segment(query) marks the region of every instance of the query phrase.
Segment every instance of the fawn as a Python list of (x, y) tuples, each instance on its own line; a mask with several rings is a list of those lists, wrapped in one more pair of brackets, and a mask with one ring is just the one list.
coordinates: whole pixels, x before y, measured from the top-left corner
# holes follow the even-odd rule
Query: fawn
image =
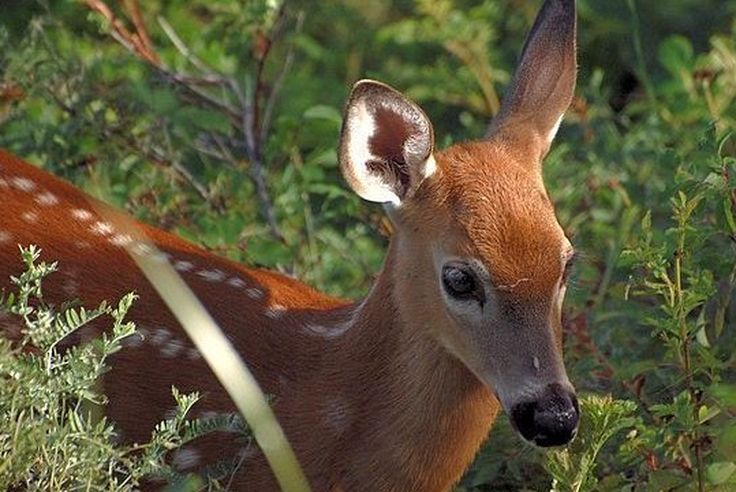
[[(371, 490), (422, 491), (447, 490), (460, 479), (502, 408), (523, 438), (539, 446), (564, 445), (575, 436), (579, 414), (575, 393), (564, 368), (561, 352), (561, 309), (573, 248), (560, 227), (542, 181), (541, 164), (575, 91), (575, 0), (546, 0), (526, 41), (517, 71), (485, 138), (436, 151), (432, 125), (423, 111), (399, 92), (379, 82), (364, 80), (355, 84), (346, 106), (339, 150), (340, 166), (350, 187), (365, 200), (382, 203), (395, 227), (383, 269), (367, 297), (355, 303), (332, 298), (277, 273), (244, 267), (207, 252), (168, 233), (140, 224), (139, 229), (162, 251), (215, 318), (273, 400), (274, 409), (314, 490), (344, 491)], [(0, 152), (0, 193), (4, 215), (0, 228), (0, 288), (8, 287), (8, 277), (21, 269), (16, 244), (37, 244), (62, 267), (46, 284), (47, 299), (59, 301), (73, 296), (90, 305), (135, 290), (140, 297), (129, 315), (145, 337), (133, 337), (115, 357), (103, 384), (109, 399), (107, 411), (126, 441), (147, 441), (152, 428), (173, 406), (169, 387), (204, 393), (194, 415), (232, 412), (233, 406), (196, 350), (123, 248), (131, 239), (97, 213), (101, 208), (113, 216), (119, 214), (64, 182), (8, 154)], [(240, 464), (230, 485), (235, 489), (269, 490), (277, 487), (260, 451), (224, 433), (195, 441), (171, 457), (180, 470), (198, 469), (221, 459), (237, 458)], [(18, 329), (0, 315), (0, 325), (7, 333)]]

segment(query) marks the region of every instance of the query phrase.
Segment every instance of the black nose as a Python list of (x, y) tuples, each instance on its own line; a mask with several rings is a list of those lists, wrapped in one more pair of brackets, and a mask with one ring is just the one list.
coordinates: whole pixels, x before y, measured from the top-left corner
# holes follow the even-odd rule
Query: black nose
[(541, 447), (557, 446), (566, 444), (575, 436), (579, 419), (579, 408), (575, 394), (563, 388), (560, 384), (555, 383), (547, 386), (537, 399), (525, 401), (514, 405), (511, 411), (511, 422), (520, 434), (527, 440)]

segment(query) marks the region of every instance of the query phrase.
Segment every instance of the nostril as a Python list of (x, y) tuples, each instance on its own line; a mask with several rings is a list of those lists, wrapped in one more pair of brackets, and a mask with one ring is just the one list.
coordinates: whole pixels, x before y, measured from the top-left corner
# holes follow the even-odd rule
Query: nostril
[(511, 420), (514, 426), (523, 437), (541, 447), (559, 446), (568, 443), (576, 435), (579, 418), (579, 408), (576, 396), (559, 385), (552, 384), (546, 388), (540, 399), (533, 401), (523, 402), (514, 406), (511, 413)]
[(553, 411), (546, 411), (538, 412), (535, 416), (535, 424), (537, 433), (534, 437), (535, 444), (545, 447), (562, 445), (568, 443), (574, 436), (577, 428), (578, 418), (578, 414), (574, 409), (570, 408), (569, 410), (555, 412)]
[(547, 400), (546, 405), (541, 406), (535, 417), (535, 424), (537, 431), (534, 441), (537, 445), (546, 447), (566, 444), (575, 436), (579, 419), (579, 409), (577, 400), (574, 394), (566, 391), (553, 391), (551, 395)]
[(519, 403), (514, 406), (511, 412), (510, 419), (513, 426), (526, 440), (533, 441), (537, 433), (536, 419), (535, 418), (537, 411), (537, 404), (533, 401)]

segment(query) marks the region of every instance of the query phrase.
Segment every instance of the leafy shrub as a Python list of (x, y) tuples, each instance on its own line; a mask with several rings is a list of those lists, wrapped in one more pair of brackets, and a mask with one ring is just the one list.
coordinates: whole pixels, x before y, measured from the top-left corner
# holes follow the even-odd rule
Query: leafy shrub
[[(132, 294), (124, 296), (115, 307), (104, 303), (92, 310), (65, 305), (58, 310), (43, 303), (42, 279), (56, 270), (56, 264), (37, 263), (41, 252), (32, 246), (20, 251), (27, 270), (12, 280), (18, 291), (5, 294), (0, 300), (0, 310), (23, 321), (22, 338), (17, 344), (0, 336), (0, 427), (0, 488), (38, 490), (135, 490), (143, 479), (155, 476), (172, 478), (176, 475), (165, 462), (166, 453), (199, 434), (196, 422), (185, 421), (185, 415), (198, 399), (197, 394), (185, 395), (173, 391), (178, 410), (174, 416), (158, 425), (148, 443), (132, 446), (115, 445), (115, 428), (100, 414), (106, 398), (98, 391), (96, 383), (107, 369), (106, 359), (121, 348), (121, 343), (126, 337), (137, 336), (134, 323), (123, 320), (134, 299)], [(95, 320), (109, 316), (112, 324), (110, 333), (64, 350), (59, 348), (66, 337)]]
[(546, 469), (552, 477), (552, 483), (551, 490), (555, 492), (565, 491), (576, 492), (595, 489), (597, 482), (595, 471), (598, 456), (608, 441), (621, 431), (633, 426), (637, 421), (632, 416), (637, 406), (631, 401), (614, 400), (610, 397), (587, 396), (580, 400), (580, 405), (582, 420), (580, 425), (578, 438), (568, 447), (562, 450), (549, 452), (546, 461)]

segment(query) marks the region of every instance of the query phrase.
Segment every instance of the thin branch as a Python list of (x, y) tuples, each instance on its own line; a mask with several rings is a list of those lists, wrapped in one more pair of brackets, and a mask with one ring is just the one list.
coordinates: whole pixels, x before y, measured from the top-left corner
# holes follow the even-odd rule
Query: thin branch
[(218, 99), (199, 89), (194, 85), (187, 82), (187, 78), (173, 72), (162, 66), (155, 66), (154, 66), (162, 76), (170, 82), (184, 90), (186, 96), (190, 97), (190, 102), (204, 106), (224, 113), (230, 118), (231, 122), (237, 130), (242, 130), (242, 125), (238, 108), (234, 107), (222, 100)]
[[(145, 46), (142, 39), (148, 39), (147, 31), (143, 25), (142, 19), (138, 17), (142, 30), (146, 34), (134, 34), (129, 31), (103, 0), (84, 0), (90, 9), (97, 12), (107, 19), (112, 29), (110, 34), (116, 41), (133, 54), (146, 61), (152, 66), (167, 80), (182, 88), (189, 97), (193, 98), (193, 102), (200, 103), (209, 108), (226, 113), (237, 128), (241, 127), (238, 109), (231, 106), (224, 101), (216, 98), (197, 88), (195, 84), (190, 83), (190, 76), (176, 73), (171, 70), (156, 56), (154, 50)], [(139, 10), (136, 15), (140, 16)]]
[[(258, 33), (254, 53), (257, 62), (253, 89), (244, 94), (239, 84), (231, 77), (218, 73), (195, 56), (163, 17), (158, 18), (159, 24), (179, 52), (203, 74), (200, 78), (170, 70), (156, 55), (136, 0), (122, 0), (136, 32), (129, 31), (124, 24), (112, 11), (103, 0), (84, 0), (87, 6), (107, 19), (111, 27), (111, 36), (128, 51), (149, 63), (165, 80), (181, 89), (183, 98), (194, 104), (224, 113), (228, 116), (234, 128), (243, 134), (245, 142), (244, 151), (249, 161), (249, 173), (254, 184), (261, 211), (273, 235), (283, 242), (283, 236), (277, 223), (272, 201), (268, 191), (261, 150), (272, 117), (273, 107), (282, 83), (283, 75), (291, 65), (290, 56), (286, 61), (284, 69), (271, 92), (261, 120), (261, 99), (265, 91), (264, 77), (266, 62), (274, 39), (280, 36), (286, 21), (285, 7), (282, 2), (277, 13), (277, 18), (269, 34)], [(229, 89), (239, 103), (235, 106), (199, 88), (207, 84), (216, 84)], [(194, 178), (183, 167), (176, 170), (189, 181)], [(207, 190), (196, 188), (201, 193)]]
[(123, 0), (123, 3), (136, 30), (136, 35), (139, 41), (142, 50), (153, 63), (159, 63), (159, 58), (154, 48), (141, 14), (138, 2), (137, 0)]
[(220, 135), (214, 134), (212, 136), (212, 140), (217, 146), (221, 153), (226, 157), (224, 160), (229, 161), (234, 168), (238, 167), (237, 166), (237, 162), (230, 149), (225, 143)]
[[(140, 57), (155, 65), (159, 63), (158, 58), (151, 46), (147, 46), (143, 40), (148, 37), (145, 28), (143, 32), (133, 33), (126, 28), (122, 21), (118, 18), (104, 1), (100, 0), (84, 0), (89, 8), (101, 14), (110, 24), (113, 33), (118, 41), (123, 40), (126, 47)], [(139, 10), (136, 15), (140, 16)], [(136, 5), (134, 9), (138, 9)]]
[[(257, 39), (255, 45), (255, 56), (257, 61), (254, 87), (250, 94), (245, 94), (245, 103), (243, 107), (243, 129), (246, 142), (246, 151), (250, 159), (250, 174), (254, 182), (261, 209), (273, 235), (283, 241), (284, 239), (275, 217), (274, 208), (268, 190), (263, 164), (261, 148), (266, 136), (261, 132), (260, 122), (261, 100), (264, 89), (263, 78), (267, 59), (273, 45), (273, 38), (280, 34), (286, 18), (284, 2), (278, 9), (277, 18), (269, 36), (261, 32), (256, 33)], [(239, 98), (243, 100), (241, 93), (238, 90)]]
[(185, 59), (207, 76), (212, 78), (217, 77), (220, 82), (225, 82), (226, 78), (217, 73), (193, 53), (190, 48), (186, 45), (166, 19), (161, 16), (157, 16), (157, 21), (166, 35), (179, 52), (183, 55)]
[(225, 153), (219, 152), (207, 146), (203, 142), (199, 141), (194, 142), (189, 145), (193, 150), (199, 154), (207, 156), (216, 160), (226, 162), (228, 161), (228, 157)]
[[(295, 56), (295, 48), (293, 44), (289, 46), (282, 69), (274, 82), (266, 104), (262, 120), (260, 132), (260, 140), (264, 143), (270, 130), (272, 117), (274, 109), (282, 88), (286, 76), (290, 70)], [(303, 11), (300, 11), (297, 17), (295, 31), (297, 35), (302, 32), (305, 16)]]

